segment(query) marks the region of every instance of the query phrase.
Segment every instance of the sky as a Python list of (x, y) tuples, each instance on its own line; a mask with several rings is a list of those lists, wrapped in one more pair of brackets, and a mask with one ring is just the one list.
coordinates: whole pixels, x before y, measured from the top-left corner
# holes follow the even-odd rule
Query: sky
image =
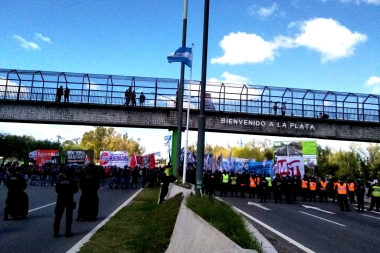
[[(207, 80), (229, 83), (245, 83), (251, 85), (283, 87), (369, 94), (380, 94), (380, 0), (299, 0), (279, 1), (257, 0), (210, 0), (207, 66)], [(78, 1), (58, 0), (13, 0), (2, 2), (0, 9), (0, 68), (132, 76), (174, 78), (180, 78), (180, 64), (167, 62), (167, 56), (181, 46), (184, 0), (115, 0), (111, 1), (87, 0)], [(187, 20), (187, 47), (194, 43), (192, 80), (201, 80), (203, 30), (204, 0), (189, 0)], [(0, 123), (0, 132), (31, 135), (38, 139), (56, 139), (58, 134), (65, 139), (74, 139), (95, 128), (91, 127), (9, 123)], [(148, 152), (166, 151), (163, 137), (171, 133), (166, 130), (116, 128), (117, 132), (125, 133), (141, 142)], [(245, 141), (264, 138), (248, 135), (206, 133), (206, 143), (213, 145), (236, 145), (239, 140)], [(323, 145), (342, 147), (347, 143), (318, 141)], [(189, 145), (197, 142), (197, 132), (189, 132)], [(186, 68), (185, 78), (189, 79), (190, 70)], [(284, 139), (276, 136), (273, 140)], [(184, 134), (181, 140), (184, 146)]]

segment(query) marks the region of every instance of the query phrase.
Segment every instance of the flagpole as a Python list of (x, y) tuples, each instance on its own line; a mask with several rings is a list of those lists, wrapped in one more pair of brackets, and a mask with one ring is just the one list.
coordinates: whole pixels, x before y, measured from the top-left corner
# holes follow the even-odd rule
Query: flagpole
[[(186, 180), (187, 161), (188, 140), (188, 130), (189, 126), (190, 108), (191, 91), (192, 75), (192, 67), (190, 69), (190, 79), (188, 93), (188, 106), (187, 110), (186, 129), (185, 143), (184, 156), (183, 174), (183, 178), (182, 183), (185, 184)], [(194, 44), (192, 44), (192, 48), (191, 53), (194, 58)], [(193, 58), (192, 61), (193, 63)], [(190, 65), (192, 66), (194, 65)]]

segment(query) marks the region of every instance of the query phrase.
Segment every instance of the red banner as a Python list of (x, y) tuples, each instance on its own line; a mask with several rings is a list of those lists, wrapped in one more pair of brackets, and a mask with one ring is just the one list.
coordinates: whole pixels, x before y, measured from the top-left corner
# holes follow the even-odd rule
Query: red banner
[(274, 173), (277, 173), (282, 176), (283, 175), (288, 175), (292, 176), (303, 177), (304, 173), (304, 164), (303, 157), (277, 157), (277, 163), (274, 167)]
[(137, 166), (142, 167), (146, 167), (152, 169), (156, 168), (155, 167), (155, 158), (154, 153), (150, 154), (149, 154), (142, 156), (137, 155), (133, 154), (131, 159), (130, 166), (132, 168), (136, 167)]
[(40, 165), (44, 165), (46, 163), (56, 163), (56, 158), (54, 157), (59, 157), (60, 155), (59, 150), (37, 150), (37, 152), (36, 163)]

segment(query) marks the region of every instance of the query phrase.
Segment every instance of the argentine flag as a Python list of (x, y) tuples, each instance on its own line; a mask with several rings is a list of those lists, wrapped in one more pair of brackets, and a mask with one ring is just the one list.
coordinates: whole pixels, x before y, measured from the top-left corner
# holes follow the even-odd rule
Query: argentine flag
[(167, 56), (168, 61), (169, 63), (176, 62), (180, 62), (184, 63), (189, 67), (191, 68), (192, 66), (192, 48), (182, 47), (179, 48), (179, 49)]

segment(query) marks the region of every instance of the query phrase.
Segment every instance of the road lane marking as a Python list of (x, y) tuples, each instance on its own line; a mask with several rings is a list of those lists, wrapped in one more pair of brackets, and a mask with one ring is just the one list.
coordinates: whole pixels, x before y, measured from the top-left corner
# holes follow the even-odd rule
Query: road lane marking
[(27, 212), (30, 212), (34, 211), (50, 206), (56, 204), (56, 202), (54, 202), (49, 204), (36, 208), (32, 209)]
[(239, 209), (235, 207), (234, 207), (237, 211), (255, 222), (269, 230), (277, 235), (281, 237), (290, 243), (294, 245), (307, 253), (314, 253), (316, 252), (312, 250), (299, 243), (287, 236), (278, 231), (262, 222), (259, 220), (246, 213)]
[(361, 215), (369, 217), (376, 219), (380, 219), (380, 218), (368, 215), (364, 214)]
[(253, 205), (258, 207), (264, 210), (272, 210), (263, 206), (261, 205), (263, 204), (252, 203), (254, 202), (248, 202), (248, 205)]
[(319, 211), (331, 214), (336, 214), (333, 212), (327, 211), (320, 208), (311, 206), (303, 205), (302, 206), (309, 209), (313, 209)]
[(300, 212), (313, 217), (323, 220), (336, 224), (342, 226), (347, 226), (330, 220), (319, 217), (302, 211), (298, 211)]

